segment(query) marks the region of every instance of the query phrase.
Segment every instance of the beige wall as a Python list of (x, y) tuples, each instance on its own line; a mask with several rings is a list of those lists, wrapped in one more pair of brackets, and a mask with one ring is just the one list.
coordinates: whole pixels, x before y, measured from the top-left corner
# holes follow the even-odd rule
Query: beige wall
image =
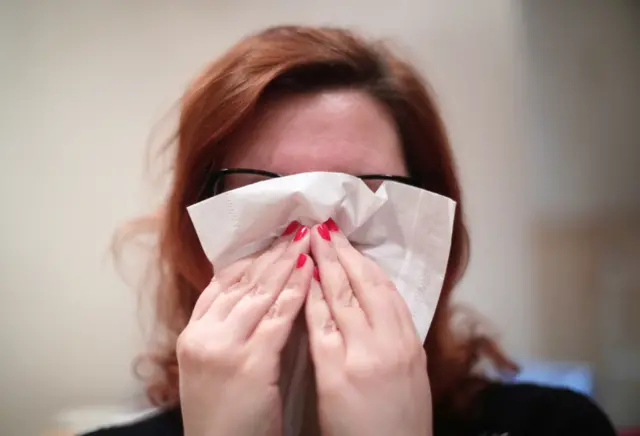
[(600, 219), (567, 225), (546, 223), (539, 226), (536, 235), (536, 277), (537, 293), (542, 309), (539, 313), (541, 323), (537, 333), (541, 339), (540, 358), (556, 361), (587, 362), (591, 364), (596, 376), (595, 384), (596, 398), (618, 425), (638, 425), (640, 409), (637, 399), (640, 394), (640, 287), (638, 268), (640, 264), (640, 215), (626, 219)]
[(580, 5), (570, 0), (523, 1), (522, 25), (525, 67), (522, 78), (525, 84), (527, 159), (530, 163), (531, 200), (538, 218), (568, 221), (593, 217), (602, 218), (604, 214), (628, 215), (638, 210), (640, 204), (638, 163), (640, 159), (640, 128), (637, 123), (640, 106), (640, 3), (632, 0), (581, 0)]
[(596, 374), (596, 397), (618, 425), (639, 425), (640, 419), (640, 326), (637, 322), (640, 317), (640, 238), (640, 126), (637, 122), (640, 104), (640, 8), (638, 2), (585, 0), (578, 6), (572, 1), (524, 1), (523, 16), (525, 67), (523, 75), (527, 108), (525, 120), (526, 155), (528, 163), (535, 259), (535, 280), (538, 356), (555, 360), (590, 362)]
[[(353, 26), (372, 35), (390, 37), (422, 68), (436, 89), (454, 144), (465, 189), (474, 255), (459, 295), (493, 319), (509, 351), (519, 357), (533, 356), (545, 349), (539, 327), (541, 298), (535, 293), (534, 258), (529, 232), (538, 206), (530, 199), (542, 189), (528, 176), (540, 168), (531, 165), (528, 153), (541, 143), (525, 139), (541, 127), (530, 121), (528, 102), (520, 74), (527, 63), (526, 34), (518, 2), (500, 1), (490, 2), (411, 0), (393, 3), (367, 0), (308, 2), (242, 0), (193, 1), (180, 3), (165, 1), (26, 1), (2, 4), (0, 48), (3, 56), (0, 144), (0, 190), (3, 202), (0, 295), (3, 361), (0, 376), (0, 433), (30, 434), (40, 428), (58, 411), (85, 405), (125, 403), (138, 399), (140, 390), (130, 374), (130, 361), (141, 344), (135, 313), (135, 298), (115, 274), (106, 251), (116, 225), (150, 207), (157, 193), (144, 184), (143, 163), (151, 131), (172, 106), (190, 78), (209, 60), (246, 32), (268, 25), (296, 22)], [(556, 189), (550, 181), (543, 189)]]

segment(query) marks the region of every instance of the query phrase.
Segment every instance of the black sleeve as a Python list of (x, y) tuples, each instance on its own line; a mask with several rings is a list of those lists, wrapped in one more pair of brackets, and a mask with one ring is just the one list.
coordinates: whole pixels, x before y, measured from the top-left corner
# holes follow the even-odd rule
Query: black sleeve
[[(486, 435), (535, 436), (616, 436), (616, 432), (604, 412), (591, 400), (585, 396), (569, 390), (525, 384), (492, 384), (478, 397), (481, 413), (474, 422), (463, 431), (450, 432), (444, 429), (436, 430), (436, 436), (447, 434), (463, 434), (471, 436)], [(128, 425), (102, 429), (84, 436), (183, 436), (181, 415), (178, 409), (172, 409)]]
[(559, 390), (555, 396), (555, 411), (546, 424), (542, 424), (545, 430), (544, 434), (555, 435), (567, 435), (572, 434), (586, 436), (616, 436), (617, 433), (606, 415), (592, 400), (585, 396), (568, 390)]
[(481, 397), (482, 416), (481, 425), (486, 434), (499, 434), (506, 433), (512, 436), (524, 435), (531, 436), (565, 436), (569, 435), (590, 436), (616, 436), (616, 432), (605, 413), (589, 398), (579, 393), (567, 389), (546, 387), (529, 384), (497, 384), (488, 388)]
[(153, 415), (132, 423), (104, 428), (88, 433), (82, 436), (183, 436), (181, 415), (179, 409), (172, 409), (153, 414)]

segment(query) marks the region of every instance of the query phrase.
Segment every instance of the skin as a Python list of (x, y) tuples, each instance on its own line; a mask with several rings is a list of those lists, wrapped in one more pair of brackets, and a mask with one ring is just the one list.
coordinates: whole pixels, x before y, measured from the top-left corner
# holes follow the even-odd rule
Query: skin
[[(302, 313), (306, 319), (317, 390), (317, 426), (305, 427), (302, 434), (309, 435), (342, 436), (377, 435), (426, 436), (431, 435), (431, 402), (425, 355), (407, 307), (392, 283), (376, 265), (353, 248), (334, 223), (330, 221), (308, 228), (294, 224), (293, 231), (281, 237), (264, 253), (240, 261), (217, 273), (196, 304), (191, 320), (178, 340), (181, 406), (186, 436), (229, 434), (245, 436), (276, 436), (283, 433), (282, 408), (278, 387), (282, 351), (297, 316)], [(334, 91), (289, 97), (269, 102), (235, 139), (234, 149), (225, 166), (264, 169), (284, 174), (312, 171), (334, 171), (355, 174), (407, 174), (399, 139), (392, 119), (382, 106), (366, 94), (351, 90)]]
[(366, 94), (358, 91), (339, 90), (335, 91), (287, 97), (267, 103), (258, 117), (250, 122), (234, 142), (234, 153), (230, 155), (225, 163), (226, 167), (263, 169), (286, 175), (312, 171), (336, 171), (355, 175), (372, 174), (383, 174), (406, 175), (407, 172), (398, 135), (392, 118), (382, 105)]

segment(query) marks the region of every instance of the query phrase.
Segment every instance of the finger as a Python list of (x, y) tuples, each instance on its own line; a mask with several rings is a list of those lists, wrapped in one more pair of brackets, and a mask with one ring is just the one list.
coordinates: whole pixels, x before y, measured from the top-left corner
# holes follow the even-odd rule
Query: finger
[[(322, 362), (324, 357), (330, 356), (343, 355), (345, 346), (343, 338), (333, 317), (326, 300), (320, 282), (318, 281), (319, 275), (318, 270), (314, 269), (314, 277), (311, 281), (309, 291), (307, 295), (305, 313), (309, 338), (310, 349), (314, 362)], [(315, 363), (319, 371), (319, 364)]]
[(279, 259), (288, 248), (291, 241), (297, 241), (303, 238), (309, 230), (304, 226), (300, 226), (299, 221), (292, 221), (285, 229), (280, 238), (276, 239), (268, 250), (266, 250), (252, 266), (247, 270), (243, 280), (248, 283), (255, 284), (273, 264), (278, 259)]
[[(296, 266), (284, 288), (258, 324), (250, 337), (250, 341), (260, 347), (268, 347), (278, 352), (283, 349), (290, 334), (293, 324), (305, 301), (309, 287), (314, 266), (313, 261), (307, 254), (303, 253), (299, 255)], [(239, 318), (250, 316), (238, 309), (237, 314)]]
[(209, 285), (203, 291), (197, 300), (191, 315), (191, 320), (198, 320), (208, 311), (215, 298), (220, 294), (222, 290), (230, 287), (237, 283), (257, 256), (249, 256), (234, 263), (220, 272), (214, 275)]
[(260, 286), (264, 288), (265, 293), (270, 294), (275, 299), (282, 290), (288, 281), (298, 262), (301, 259), (300, 254), (309, 254), (310, 249), (309, 230), (306, 226), (300, 226), (293, 240), (271, 265), (267, 270), (263, 271), (261, 275), (257, 278)]
[(362, 337), (363, 332), (368, 329), (367, 320), (353, 291), (349, 278), (340, 261), (331, 240), (331, 234), (325, 223), (321, 224), (312, 230), (311, 243), (313, 255), (318, 267), (320, 280), (327, 304), (332, 315), (346, 342), (355, 341)]
[[(332, 229), (331, 236), (336, 255), (346, 274), (356, 297), (366, 317), (375, 329), (382, 329), (389, 334), (398, 328), (404, 329), (407, 320), (405, 311), (406, 305), (393, 283), (375, 262), (367, 258), (355, 249), (334, 223), (332, 222), (327, 226)], [(410, 315), (408, 321), (415, 332)]]
[(263, 273), (263, 277), (258, 278), (256, 284), (248, 285), (249, 289), (241, 297), (231, 310), (227, 318), (231, 330), (236, 337), (248, 338), (282, 292), (301, 259), (301, 254), (307, 255), (309, 248), (308, 230), (301, 233), (299, 238), (294, 238), (285, 251), (268, 270)]
[[(249, 293), (260, 295), (267, 291), (260, 281), (262, 277), (268, 276), (277, 269), (273, 266), (280, 261), (280, 277), (286, 275), (282, 282), (286, 280), (292, 269), (298, 254), (308, 249), (308, 238), (304, 238), (308, 232), (306, 227), (297, 225), (296, 221), (285, 230), (282, 236), (278, 239), (252, 263), (240, 280), (232, 286), (224, 289), (212, 304), (208, 312), (216, 320), (220, 321), (225, 319), (237, 303)], [(294, 223), (298, 229), (294, 236), (290, 230)]]

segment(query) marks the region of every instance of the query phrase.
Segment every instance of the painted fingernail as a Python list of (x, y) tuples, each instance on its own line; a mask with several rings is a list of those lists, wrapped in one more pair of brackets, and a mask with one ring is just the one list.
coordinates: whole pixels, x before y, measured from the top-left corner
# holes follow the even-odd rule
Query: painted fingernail
[(339, 231), (339, 227), (338, 226), (332, 218), (329, 218), (325, 223), (325, 224), (330, 232), (335, 232)]
[(316, 281), (320, 282), (320, 279), (318, 267), (316, 265), (313, 270), (313, 277)]
[(303, 267), (307, 259), (307, 255), (303, 253), (301, 253), (298, 258), (297, 260), (296, 267), (298, 269)]
[(317, 229), (318, 232), (321, 237), (326, 240), (330, 242), (331, 238), (329, 230), (326, 224), (323, 223), (318, 226)]
[(294, 238), (294, 241), (298, 241), (302, 239), (308, 232), (309, 228), (303, 225), (298, 230)]
[(283, 233), (282, 232), (282, 236), (287, 236), (291, 234), (297, 229), (300, 224), (298, 221), (292, 221), (285, 229)]

